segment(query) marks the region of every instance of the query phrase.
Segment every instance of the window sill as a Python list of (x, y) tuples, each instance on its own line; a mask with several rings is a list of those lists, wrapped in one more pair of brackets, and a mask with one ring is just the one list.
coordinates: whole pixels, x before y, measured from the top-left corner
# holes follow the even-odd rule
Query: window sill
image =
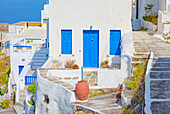
[(59, 57), (64, 56), (74, 56), (74, 54), (60, 54)]
[(121, 57), (121, 55), (113, 55), (107, 54), (106, 57)]

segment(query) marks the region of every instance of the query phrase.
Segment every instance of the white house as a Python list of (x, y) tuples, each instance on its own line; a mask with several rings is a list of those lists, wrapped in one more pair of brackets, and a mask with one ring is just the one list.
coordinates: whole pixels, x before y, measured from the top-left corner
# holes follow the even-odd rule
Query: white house
[[(133, 53), (132, 32), (131, 29), (131, 0), (121, 0), (123, 1), (115, 0), (111, 0), (103, 2), (102, 0), (96, 1), (88, 1), (88, 0), (80, 2), (75, 0), (73, 1), (64, 0), (60, 1), (54, 0), (50, 0), (49, 26), (50, 54), (55, 60), (60, 60), (64, 64), (66, 60), (70, 59), (74, 59), (80, 67), (89, 68), (100, 68), (100, 63), (105, 60), (109, 60), (111, 65), (112, 59), (116, 56), (120, 57), (126, 55), (131, 56)], [(118, 9), (119, 11), (113, 12)], [(121, 9), (120, 11), (119, 6)]]
[[(152, 4), (153, 5), (152, 9), (150, 13), (151, 13), (150, 15), (154, 16), (158, 15), (158, 12), (161, 11), (166, 15), (166, 14), (170, 12), (170, 0), (136, 0), (135, 3), (136, 11), (135, 18), (133, 22), (133, 28), (135, 29), (139, 29), (142, 25), (142, 17), (146, 15), (145, 7), (148, 5)], [(160, 17), (162, 20), (161, 16), (158, 16), (158, 20)], [(158, 25), (159, 27), (159, 24)]]
[(9, 81), (8, 86), (8, 91), (10, 96), (13, 91), (11, 87), (15, 87), (14, 92), (15, 90), (15, 103), (21, 103), (21, 108), (19, 105), (14, 107), (17, 113), (20, 113), (17, 111), (18, 107), (23, 110), (24, 103), (22, 99), (25, 99), (24, 96), (26, 92), (25, 87), (25, 85), (28, 85), (35, 81), (37, 76), (36, 72), (37, 68), (39, 68), (45, 63), (48, 58), (48, 52), (47, 39), (46, 28), (42, 27), (40, 22), (20, 22), (9, 26), (9, 31), (10, 29), (9, 36), (10, 36), (9, 40), (11, 45), (10, 46), (10, 55), (11, 69)]
[[(78, 0), (50, 0), (49, 3), (49, 58), (42, 68), (38, 70), (37, 88), (36, 103), (36, 113), (45, 113), (42, 111), (46, 110), (47, 113), (62, 113), (70, 112), (70, 103), (72, 96), (70, 99), (70, 92), (67, 92), (64, 90), (70, 87), (61, 88), (60, 84), (54, 83), (56, 78), (62, 79), (63, 83), (68, 83), (74, 87), (76, 82), (79, 80), (84, 79), (83, 74), (85, 71), (90, 72), (97, 72), (97, 83), (96, 88), (105, 88), (116, 87), (123, 82), (126, 77), (130, 76), (131, 68), (131, 58), (134, 52), (132, 37), (131, 18), (131, 4), (132, 0)], [(76, 60), (76, 64), (82, 69), (65, 69), (64, 66), (67, 60)], [(106, 61), (104, 60), (108, 60), (110, 68), (106, 69), (101, 67), (101, 62)], [(51, 68), (54, 62), (61, 63), (60, 68)], [(120, 64), (120, 68), (115, 69), (113, 65)], [(69, 79), (69, 78), (74, 79), (76, 75), (79, 78), (75, 81)], [(47, 100), (47, 104), (45, 104), (43, 99)], [(69, 101), (61, 101), (66, 98)], [(57, 77), (53, 79), (49, 79), (52, 77)], [(49, 104), (47, 99), (49, 99), (50, 103)], [(59, 90), (61, 90), (61, 94), (60, 94)], [(67, 84), (62, 85), (66, 86)], [(64, 79), (68, 78), (67, 80)]]

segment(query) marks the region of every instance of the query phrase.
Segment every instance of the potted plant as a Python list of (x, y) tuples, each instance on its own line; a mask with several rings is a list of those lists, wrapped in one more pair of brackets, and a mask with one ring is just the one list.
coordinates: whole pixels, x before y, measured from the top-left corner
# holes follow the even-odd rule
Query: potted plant
[(73, 69), (79, 69), (79, 67), (76, 63), (73, 67)]
[(78, 81), (78, 83), (76, 83), (76, 89), (75, 87), (77, 98), (82, 101), (87, 99), (89, 92), (89, 86), (87, 82), (83, 80), (82, 81)]

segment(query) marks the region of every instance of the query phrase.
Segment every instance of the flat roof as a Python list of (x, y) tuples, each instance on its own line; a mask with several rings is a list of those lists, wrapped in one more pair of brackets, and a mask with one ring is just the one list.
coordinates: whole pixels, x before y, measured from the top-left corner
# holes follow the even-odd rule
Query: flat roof
[(24, 22), (20, 22), (12, 24), (12, 25), (17, 26), (23, 26), (28, 23), (29, 24), (41, 24), (41, 22), (32, 22), (22, 21)]
[(37, 28), (33, 29), (34, 28), (30, 29), (25, 29), (25, 31), (24, 32), (20, 34), (15, 36), (14, 38), (46, 38), (46, 29), (42, 28)]

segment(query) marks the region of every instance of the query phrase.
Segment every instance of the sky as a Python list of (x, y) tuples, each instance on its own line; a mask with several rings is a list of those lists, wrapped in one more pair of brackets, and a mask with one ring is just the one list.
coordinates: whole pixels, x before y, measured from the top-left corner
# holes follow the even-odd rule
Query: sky
[(0, 0), (0, 23), (9, 23), (11, 24), (22, 21), (40, 21), (41, 17), (41, 10), (43, 9), (43, 5), (45, 4), (47, 0)]

